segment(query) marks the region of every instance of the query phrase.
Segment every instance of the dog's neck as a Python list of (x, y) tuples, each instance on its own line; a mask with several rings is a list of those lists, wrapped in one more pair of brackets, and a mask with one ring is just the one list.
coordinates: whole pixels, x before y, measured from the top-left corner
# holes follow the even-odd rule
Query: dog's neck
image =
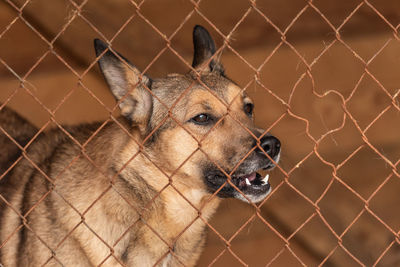
[[(191, 230), (201, 231), (204, 227), (204, 221), (208, 221), (214, 213), (221, 200), (216, 196), (212, 196), (206, 189), (200, 180), (198, 186), (189, 185), (182, 182), (188, 179), (184, 174), (178, 172), (173, 175), (167, 171), (164, 171), (144, 153), (140, 152), (138, 141), (140, 137), (138, 132), (131, 131), (131, 136), (116, 123), (112, 123), (105, 129), (105, 133), (99, 135), (92, 145), (109, 143), (108, 150), (103, 152), (108, 157), (104, 157), (99, 165), (107, 168), (113, 183), (116, 188), (124, 197), (129, 202), (128, 209), (141, 211), (152, 210), (148, 213), (156, 217), (159, 223), (158, 227), (164, 228), (169, 224), (175, 225), (167, 230), (172, 236), (178, 235), (187, 228)], [(128, 125), (122, 121), (122, 126), (129, 130), (132, 130)], [(135, 205), (134, 209), (129, 205)], [(132, 138), (139, 138), (133, 141)], [(176, 230), (173, 232), (169, 229)]]

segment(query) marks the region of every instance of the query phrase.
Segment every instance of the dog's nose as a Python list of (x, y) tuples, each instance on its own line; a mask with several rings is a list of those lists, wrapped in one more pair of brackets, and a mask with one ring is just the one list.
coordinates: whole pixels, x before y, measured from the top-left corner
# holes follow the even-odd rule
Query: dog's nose
[[(264, 151), (273, 159), (279, 154), (280, 150), (281, 144), (279, 140), (273, 136), (265, 136), (261, 138), (260, 143), (261, 146)], [(260, 149), (258, 149), (257, 152), (264, 154), (264, 152)]]

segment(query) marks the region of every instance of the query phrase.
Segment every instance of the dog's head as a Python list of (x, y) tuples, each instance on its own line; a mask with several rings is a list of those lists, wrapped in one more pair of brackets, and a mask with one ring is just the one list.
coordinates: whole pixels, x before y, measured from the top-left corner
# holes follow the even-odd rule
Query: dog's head
[(225, 76), (223, 66), (216, 60), (214, 40), (202, 26), (196, 26), (193, 31), (194, 55), (191, 71), (184, 75), (172, 74), (160, 79), (152, 79), (142, 73), (124, 58), (99, 40), (95, 40), (95, 47), (100, 67), (111, 90), (118, 101), (122, 113), (136, 128), (144, 142), (144, 152), (169, 174), (173, 174), (174, 182), (202, 189), (209, 193), (216, 193), (221, 197), (233, 197), (246, 201), (259, 202), (271, 191), (268, 176), (263, 177), (256, 171), (272, 169), (279, 160), (280, 150), (280, 141), (264, 131), (255, 127), (253, 123), (253, 104), (251, 100), (241, 88)]

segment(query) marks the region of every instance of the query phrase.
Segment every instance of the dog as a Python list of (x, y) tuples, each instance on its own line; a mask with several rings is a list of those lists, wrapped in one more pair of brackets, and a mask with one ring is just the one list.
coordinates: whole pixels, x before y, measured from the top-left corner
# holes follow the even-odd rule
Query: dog
[(273, 169), (279, 161), (281, 145), (277, 138), (254, 126), (253, 103), (243, 90), (225, 75), (223, 66), (218, 60), (214, 41), (206, 29), (198, 25), (193, 29), (194, 56), (191, 70), (185, 74), (169, 74), (165, 78), (153, 79), (142, 73), (122, 56), (97, 38), (93, 43), (101, 71), (119, 105), (121, 117), (111, 117), (107, 122), (57, 128), (39, 134), (37, 129), (14, 112), (5, 107), (1, 110), (0, 121), (1, 130), (0, 217), (0, 262), (5, 266), (128, 266), (195, 266), (205, 242), (206, 221), (214, 214), (222, 198), (234, 198), (255, 203), (264, 199), (272, 191), (267, 176), (263, 177), (257, 171)]

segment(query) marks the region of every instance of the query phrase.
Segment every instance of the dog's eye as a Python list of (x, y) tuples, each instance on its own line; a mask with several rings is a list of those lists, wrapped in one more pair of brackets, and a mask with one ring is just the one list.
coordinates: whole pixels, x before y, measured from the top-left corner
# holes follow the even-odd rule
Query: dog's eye
[(195, 123), (200, 125), (204, 125), (209, 124), (212, 120), (212, 116), (204, 113), (203, 113), (201, 114), (200, 114), (192, 118), (191, 121)]
[(248, 103), (244, 105), (244, 110), (247, 115), (251, 117), (253, 114), (254, 105), (252, 103)]

